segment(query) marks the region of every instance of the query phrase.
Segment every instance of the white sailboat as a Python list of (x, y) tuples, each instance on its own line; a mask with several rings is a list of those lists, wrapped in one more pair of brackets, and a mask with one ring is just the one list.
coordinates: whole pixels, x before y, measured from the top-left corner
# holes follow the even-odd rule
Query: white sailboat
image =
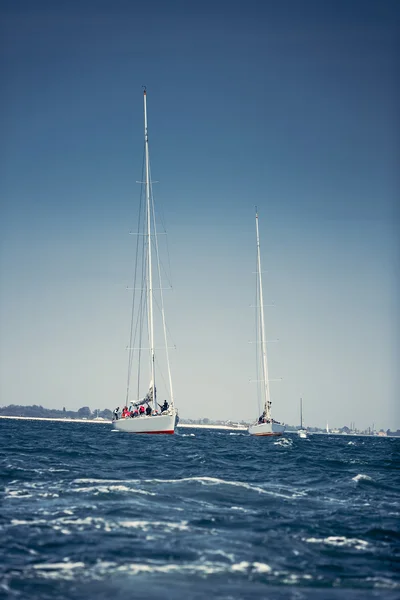
[(298, 431), (298, 436), (301, 438), (307, 438), (307, 431), (303, 426), (303, 417), (302, 402), (302, 398), (300, 398), (300, 428)]
[[(174, 404), (163, 297), (158, 239), (150, 173), (147, 115), (147, 100), (146, 89), (144, 89), (144, 134), (145, 148), (143, 201), (139, 212), (138, 235), (137, 239), (135, 271), (131, 317), (127, 386), (124, 411), (114, 410), (114, 429), (131, 433), (162, 434), (173, 434), (178, 420), (178, 416)], [(158, 324), (163, 331), (164, 348), (156, 348), (154, 304), (159, 307)], [(162, 405), (157, 402), (157, 383), (158, 379), (168, 389), (165, 393), (169, 395), (169, 403), (166, 399)], [(135, 367), (137, 377), (136, 400), (131, 399), (131, 384), (133, 367)], [(148, 392), (144, 397), (140, 397), (142, 380), (147, 377), (150, 382)], [(142, 365), (141, 354), (143, 350), (148, 350), (149, 364), (147, 371)], [(167, 385), (161, 371), (161, 361), (167, 373), (168, 384)], [(147, 336), (148, 347), (144, 348), (142, 345)], [(156, 299), (156, 289), (159, 293)], [(134, 346), (138, 341), (138, 347)]]
[(257, 300), (256, 304), (259, 309), (258, 320), (258, 331), (259, 339), (256, 341), (261, 343), (261, 378), (257, 378), (261, 386), (261, 391), (264, 402), (264, 407), (263, 412), (258, 421), (249, 427), (248, 431), (251, 435), (260, 436), (281, 436), (285, 429), (283, 425), (273, 419), (271, 414), (270, 381), (268, 375), (268, 369), (266, 345), (264, 316), (263, 295), (260, 249), (258, 214), (256, 209), (256, 233), (257, 255)]

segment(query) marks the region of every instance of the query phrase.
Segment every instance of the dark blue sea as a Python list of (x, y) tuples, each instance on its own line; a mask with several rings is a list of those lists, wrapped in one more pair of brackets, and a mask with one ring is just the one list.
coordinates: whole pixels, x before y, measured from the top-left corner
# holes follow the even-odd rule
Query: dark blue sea
[(305, 440), (286, 433), (281, 439), (249, 437), (248, 433), (178, 428), (176, 436), (137, 436), (114, 431), (109, 424), (91, 424), (6, 420), (0, 419), (1, 493), (0, 528), (0, 596), (5, 598), (48, 599), (236, 599), (400, 599), (400, 554), (399, 439), (314, 435)]

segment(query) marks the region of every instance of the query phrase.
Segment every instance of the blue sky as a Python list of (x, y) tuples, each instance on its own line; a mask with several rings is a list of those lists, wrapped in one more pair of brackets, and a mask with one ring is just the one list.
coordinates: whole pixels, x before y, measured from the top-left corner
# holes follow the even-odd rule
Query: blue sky
[(257, 412), (255, 390), (248, 380), (254, 377), (253, 315), (255, 250), (254, 205), (259, 206), (265, 297), (277, 306), (266, 311), (267, 337), (281, 340), (269, 348), (270, 376), (284, 378), (272, 388), (274, 416), (292, 424), (298, 421), (299, 396), (303, 396), (305, 423), (338, 426), (355, 421), (358, 426), (400, 427), (397, 365), (399, 357), (398, 318), (398, 107), (396, 47), (400, 11), (396, 2), (254, 2), (181, 2), (76, 1), (62, 2), (1, 2), (1, 123), (0, 402), (75, 408), (85, 405), (114, 408), (124, 398), (129, 320), (129, 297), (124, 289), (130, 279), (134, 243), (128, 232), (135, 226), (143, 148), (142, 85), (147, 85), (151, 156), (156, 198), (166, 217), (174, 290), (167, 294), (167, 318), (177, 349), (172, 358), (176, 402), (183, 417), (252, 418)]

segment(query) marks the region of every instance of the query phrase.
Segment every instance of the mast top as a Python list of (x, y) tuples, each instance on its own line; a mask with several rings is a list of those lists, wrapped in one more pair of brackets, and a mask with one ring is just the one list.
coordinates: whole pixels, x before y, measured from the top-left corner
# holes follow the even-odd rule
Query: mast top
[(143, 89), (144, 96), (146, 96), (146, 90), (147, 92), (146, 87), (147, 86), (143, 86), (142, 85)]

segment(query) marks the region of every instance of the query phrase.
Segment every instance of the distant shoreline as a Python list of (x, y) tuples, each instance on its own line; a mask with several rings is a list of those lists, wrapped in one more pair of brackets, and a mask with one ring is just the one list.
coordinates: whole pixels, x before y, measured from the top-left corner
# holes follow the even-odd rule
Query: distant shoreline
[[(112, 421), (104, 419), (83, 419), (61, 418), (39, 417), (12, 416), (6, 415), (0, 415), (0, 419), (30, 420), (37, 421), (71, 422), (78, 423), (85, 423), (104, 424), (111, 425)], [(246, 431), (248, 427), (242, 426), (214, 425), (215, 424), (188, 424), (179, 422), (177, 427), (186, 428), (213, 429), (217, 429), (237, 431)]]

